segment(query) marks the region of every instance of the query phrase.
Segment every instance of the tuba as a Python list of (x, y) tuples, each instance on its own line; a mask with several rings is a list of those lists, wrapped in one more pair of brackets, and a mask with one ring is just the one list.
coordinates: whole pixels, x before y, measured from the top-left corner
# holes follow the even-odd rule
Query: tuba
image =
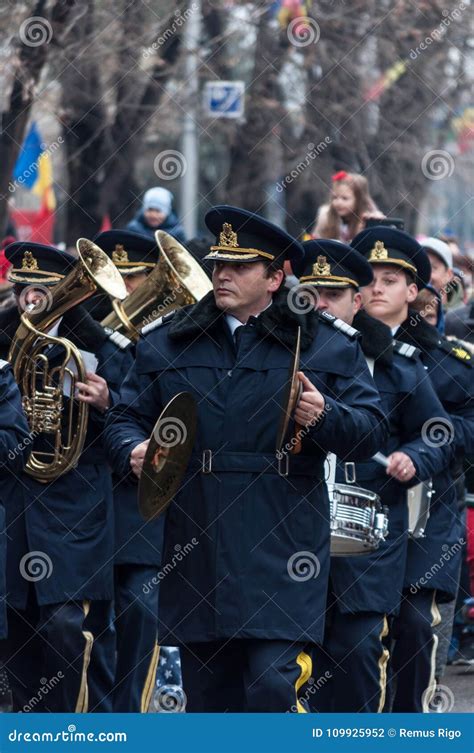
[(159, 259), (151, 272), (140, 286), (127, 297), (125, 301), (113, 300), (113, 311), (100, 322), (103, 326), (122, 333), (134, 341), (138, 340), (142, 327), (173, 310), (198, 301), (212, 289), (212, 284), (208, 276), (186, 248), (165, 231), (157, 230), (155, 236), (159, 250)]
[[(86, 380), (86, 370), (80, 350), (66, 338), (52, 336), (47, 333), (63, 314), (92, 295), (99, 288), (115, 299), (126, 298), (126, 289), (120, 273), (106, 254), (90, 240), (81, 237), (76, 244), (79, 260), (76, 266), (51, 290), (46, 311), (43, 302), (22, 314), (20, 324), (12, 341), (9, 356), (16, 380), (21, 390), (23, 406), (29, 424), (32, 451), (26, 465), (25, 471), (37, 480), (45, 483), (53, 480), (76, 465), (82, 452), (87, 430), (88, 405), (74, 398), (76, 382)], [(49, 363), (53, 345), (56, 356), (62, 348), (63, 354), (59, 363)]]

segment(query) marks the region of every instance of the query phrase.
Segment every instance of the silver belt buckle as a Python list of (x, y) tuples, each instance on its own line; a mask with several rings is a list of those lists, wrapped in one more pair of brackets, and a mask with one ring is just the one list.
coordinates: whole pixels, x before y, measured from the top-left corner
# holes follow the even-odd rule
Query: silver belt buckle
[(289, 454), (285, 452), (281, 453), (279, 458), (278, 456), (278, 474), (283, 477), (287, 477), (289, 474)]
[(344, 462), (344, 470), (345, 480), (346, 484), (354, 484), (356, 481), (356, 471), (354, 462)]
[(207, 449), (202, 452), (202, 474), (210, 474), (212, 471), (212, 450)]

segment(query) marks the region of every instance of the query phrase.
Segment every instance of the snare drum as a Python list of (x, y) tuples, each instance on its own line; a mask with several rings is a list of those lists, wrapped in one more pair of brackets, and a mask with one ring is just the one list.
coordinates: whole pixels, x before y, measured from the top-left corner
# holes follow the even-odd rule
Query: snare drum
[(379, 496), (375, 493), (365, 489), (351, 485), (327, 483), (330, 503), (330, 521), (331, 537), (330, 552), (331, 556), (348, 556), (368, 553), (376, 550), (380, 542), (384, 540), (388, 532), (388, 523), (387, 508), (381, 505)]
[(408, 514), (409, 516), (408, 530), (410, 537), (415, 539), (424, 537), (426, 527), (430, 514), (430, 509), (431, 499), (434, 492), (433, 489), (432, 479), (418, 484), (407, 491)]

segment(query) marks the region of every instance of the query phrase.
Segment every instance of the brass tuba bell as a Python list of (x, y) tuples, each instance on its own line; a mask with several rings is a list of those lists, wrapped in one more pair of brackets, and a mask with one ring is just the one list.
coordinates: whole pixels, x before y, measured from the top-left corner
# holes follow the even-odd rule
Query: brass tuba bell
[[(76, 244), (79, 260), (69, 274), (52, 288), (46, 311), (42, 304), (22, 314), (20, 324), (12, 341), (9, 356), (16, 380), (21, 390), (24, 410), (28, 420), (32, 442), (32, 451), (26, 465), (25, 471), (37, 480), (45, 483), (56, 478), (76, 465), (82, 452), (86, 435), (89, 405), (74, 398), (76, 382), (86, 380), (86, 371), (80, 350), (66, 338), (52, 336), (47, 333), (64, 313), (93, 295), (98, 288), (116, 300), (125, 298), (126, 290), (122, 277), (112, 261), (98, 246), (88, 239), (80, 238)], [(65, 351), (59, 363), (50, 364), (51, 346), (59, 346)]]
[(101, 321), (102, 326), (118, 331), (135, 341), (138, 340), (141, 328), (158, 318), (175, 309), (198, 301), (212, 289), (212, 283), (207, 275), (188, 250), (173, 237), (164, 231), (158, 230), (155, 235), (160, 254), (157, 263), (141, 285), (128, 296), (124, 302), (117, 300), (113, 302), (113, 311)]

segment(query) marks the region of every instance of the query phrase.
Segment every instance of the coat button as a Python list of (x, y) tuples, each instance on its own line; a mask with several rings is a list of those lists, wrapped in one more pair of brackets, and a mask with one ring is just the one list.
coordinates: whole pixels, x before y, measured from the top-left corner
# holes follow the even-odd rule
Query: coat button
[(232, 377), (232, 370), (229, 370), (227, 373), (228, 376), (231, 377)]

